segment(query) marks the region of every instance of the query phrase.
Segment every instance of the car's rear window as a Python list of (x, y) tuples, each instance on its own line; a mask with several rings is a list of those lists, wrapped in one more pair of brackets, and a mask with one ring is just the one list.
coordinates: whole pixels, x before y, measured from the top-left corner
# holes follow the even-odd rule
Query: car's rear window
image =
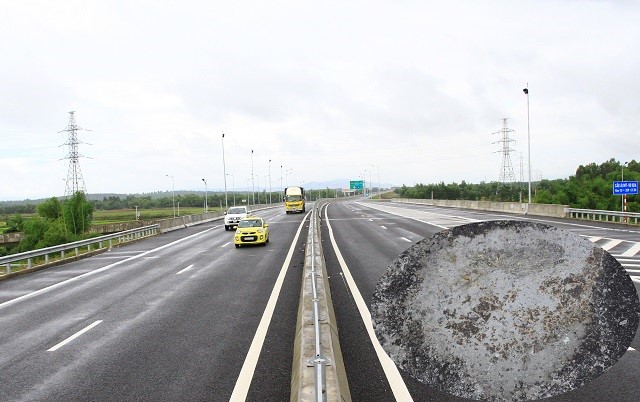
[(262, 225), (262, 220), (258, 219), (253, 219), (249, 220), (242, 220), (240, 221), (238, 226), (241, 228), (254, 227), (261, 227)]
[(244, 208), (230, 208), (228, 212), (230, 214), (242, 214), (246, 212)]

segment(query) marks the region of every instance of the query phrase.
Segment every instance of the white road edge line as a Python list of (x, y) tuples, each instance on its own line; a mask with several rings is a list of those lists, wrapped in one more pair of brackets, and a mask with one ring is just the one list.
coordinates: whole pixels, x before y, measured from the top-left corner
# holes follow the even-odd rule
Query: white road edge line
[(401, 239), (411, 243), (413, 242), (409, 239), (405, 237), (401, 237)]
[(306, 220), (311, 212), (310, 210), (302, 221), (293, 240), (286, 258), (282, 266), (270, 296), (246, 357), (230, 398), (230, 402), (236, 401), (238, 402), (246, 400), (249, 389), (267, 332), (283, 282), (300, 234)]
[(81, 335), (88, 331), (102, 322), (102, 320), (98, 320), (93, 323), (61, 342), (46, 351), (52, 352), (55, 351), (65, 345), (72, 341)]
[(187, 267), (176, 273), (177, 275), (181, 274), (186, 271), (190, 269), (195, 265), (193, 264), (192, 264)]
[(414, 401), (406, 386), (395, 364), (383, 349), (376, 337), (371, 320), (371, 315), (363, 298), (336, 243), (332, 228), (328, 216), (328, 211), (329, 205), (325, 209), (325, 218), (327, 222), (330, 238), (333, 248), (351, 292), (367, 331), (388, 381), (395, 398), (398, 401)]
[(146, 256), (146, 255), (172, 246), (179, 243), (220, 227), (221, 226), (216, 226), (180, 239), (175, 241), (126, 259), (86, 273), (63, 281), (44, 288), (18, 297), (7, 301), (0, 304), (0, 309), (21, 301), (49, 291), (61, 286), (81, 279), (104, 271), (124, 263)]
[(402, 215), (401, 214), (389, 211), (378, 209), (368, 205), (363, 204), (359, 204), (365, 207), (373, 209), (387, 213), (393, 215), (399, 216), (405, 219), (412, 219), (419, 222), (434, 226), (443, 229), (450, 229), (447, 227), (443, 226), (433, 223), (429, 222), (419, 219)]

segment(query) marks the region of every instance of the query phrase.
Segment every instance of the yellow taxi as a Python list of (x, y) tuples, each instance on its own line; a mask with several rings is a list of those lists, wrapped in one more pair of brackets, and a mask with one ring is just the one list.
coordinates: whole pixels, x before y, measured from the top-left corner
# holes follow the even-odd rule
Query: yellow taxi
[(259, 244), (266, 245), (269, 241), (269, 234), (268, 225), (262, 218), (253, 216), (248, 216), (239, 221), (234, 237), (234, 243), (236, 248), (238, 248), (242, 245), (251, 244)]

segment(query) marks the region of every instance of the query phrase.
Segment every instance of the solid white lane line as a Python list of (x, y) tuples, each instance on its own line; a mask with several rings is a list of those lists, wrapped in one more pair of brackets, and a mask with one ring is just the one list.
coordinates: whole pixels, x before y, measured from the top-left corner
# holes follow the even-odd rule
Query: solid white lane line
[(405, 237), (401, 237), (402, 240), (404, 240), (408, 242), (413, 242), (411, 240)]
[(230, 244), (232, 243), (230, 242), (228, 242), (224, 244), (220, 247), (223, 248), (229, 245)]
[(603, 249), (607, 251), (612, 249), (621, 243), (622, 243), (622, 240), (612, 239), (614, 240), (610, 240), (609, 242), (602, 246), (602, 250)]
[(387, 229), (387, 227), (382, 225), (380, 227), (383, 229)]
[(132, 256), (130, 255), (126, 255), (110, 256), (106, 255), (106, 256), (99, 255), (92, 258), (95, 260), (99, 260), (114, 259), (129, 258)]
[(335, 253), (341, 267), (343, 273), (362, 319), (365, 327), (372, 343), (395, 398), (398, 401), (413, 401), (412, 397), (407, 388), (395, 364), (383, 349), (376, 337), (372, 324), (371, 315), (363, 298), (337, 245), (335, 239), (331, 225), (328, 219), (328, 212), (329, 205), (325, 209), (325, 218), (327, 221), (327, 227), (329, 231), (330, 239)]
[(193, 264), (192, 264), (187, 267), (176, 273), (177, 275), (181, 274), (186, 271), (190, 269), (195, 265)]
[(288, 253), (273, 288), (270, 296), (246, 357), (230, 398), (230, 402), (236, 402), (245, 401), (246, 399), (259, 357), (275, 307), (287, 270), (292, 258), (299, 236), (308, 216), (311, 212), (307, 213), (302, 221), (292, 242)]
[(620, 256), (624, 257), (631, 257), (635, 256), (639, 251), (640, 253), (640, 243), (635, 243), (635, 245), (630, 248)]
[(81, 335), (88, 331), (102, 322), (102, 320), (98, 320), (83, 329), (70, 337), (59, 343), (53, 347), (47, 350), (51, 352), (56, 350), (72, 341)]
[[(167, 248), (184, 241), (203, 234), (219, 227), (219, 225), (205, 230), (164, 245), (135, 256), (125, 259), (95, 270), (66, 280), (49, 286), (45, 288), (29, 293), (2, 303), (0, 303), (0, 309), (21, 301), (49, 291), (61, 286), (104, 271), (127, 262), (143, 257), (151, 253)], [(155, 257), (144, 257), (147, 258), (158, 258), (157, 256)]]

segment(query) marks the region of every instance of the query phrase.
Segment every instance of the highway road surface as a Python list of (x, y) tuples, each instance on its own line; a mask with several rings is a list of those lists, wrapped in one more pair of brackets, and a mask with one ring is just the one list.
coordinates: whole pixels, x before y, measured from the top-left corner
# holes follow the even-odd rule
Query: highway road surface
[(306, 215), (287, 215), (280, 208), (258, 212), (270, 225), (270, 243), (266, 246), (234, 248), (233, 233), (224, 231), (222, 220), (175, 231), (112, 250), (90, 258), (0, 282), (0, 401), (180, 401), (205, 401), (252, 400), (289, 400), (293, 346), (307, 228), (303, 221)]
[[(369, 309), (372, 294), (379, 279), (393, 260), (415, 242), (446, 228), (479, 221), (501, 219), (526, 219), (553, 225), (576, 232), (606, 249), (622, 262), (640, 293), (640, 229), (632, 227), (548, 218), (527, 217), (408, 204), (384, 203), (369, 201), (332, 202), (323, 211), (323, 247), (340, 337), (340, 341), (353, 401), (466, 401), (467, 399), (453, 397), (428, 387), (397, 371), (386, 356), (380, 354), (371, 338), (373, 334), (365, 323), (370, 322)], [(614, 367), (588, 385), (563, 395), (544, 400), (549, 402), (570, 401), (603, 401), (636, 402), (640, 400), (640, 337), (636, 335), (629, 350)]]
[[(307, 214), (286, 215), (281, 208), (259, 211), (269, 224), (271, 240), (269, 245), (234, 249), (231, 232), (226, 232), (221, 221), (181, 229), (108, 251), (97, 256), (0, 282), (0, 401), (123, 400), (157, 401), (196, 400), (227, 401), (289, 401), (294, 337), (308, 223)], [(366, 325), (370, 300), (375, 285), (392, 260), (418, 240), (452, 226), (489, 219), (524, 219), (519, 217), (407, 204), (384, 203), (361, 200), (344, 200), (330, 203), (322, 212), (322, 240), (351, 394), (353, 401), (463, 401), (431, 389), (398, 372), (387, 357), (378, 352)], [(640, 401), (640, 341), (637, 335), (629, 350), (616, 366), (587, 386), (548, 401)], [(608, 250), (620, 260), (640, 288), (640, 231), (631, 227), (547, 218), (525, 217), (574, 231)]]

